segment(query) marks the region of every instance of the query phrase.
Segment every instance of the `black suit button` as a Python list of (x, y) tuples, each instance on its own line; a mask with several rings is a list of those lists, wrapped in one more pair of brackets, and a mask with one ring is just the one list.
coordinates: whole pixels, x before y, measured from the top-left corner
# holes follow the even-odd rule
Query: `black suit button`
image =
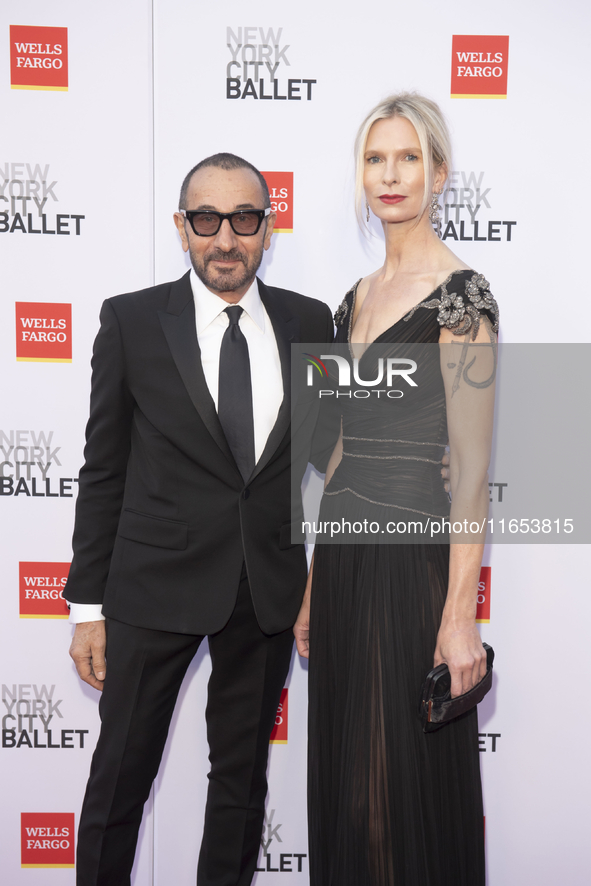
[(244, 500), (248, 499), (250, 495), (250, 491), (249, 488), (245, 488), (242, 494)]

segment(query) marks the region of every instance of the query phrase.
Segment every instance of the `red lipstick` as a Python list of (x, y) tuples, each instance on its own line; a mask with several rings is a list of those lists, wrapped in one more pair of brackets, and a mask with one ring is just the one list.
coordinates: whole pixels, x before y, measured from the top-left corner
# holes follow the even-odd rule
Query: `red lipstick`
[(406, 197), (401, 195), (395, 194), (393, 195), (385, 194), (378, 197), (382, 202), (388, 205), (392, 205), (397, 204), (403, 201)]

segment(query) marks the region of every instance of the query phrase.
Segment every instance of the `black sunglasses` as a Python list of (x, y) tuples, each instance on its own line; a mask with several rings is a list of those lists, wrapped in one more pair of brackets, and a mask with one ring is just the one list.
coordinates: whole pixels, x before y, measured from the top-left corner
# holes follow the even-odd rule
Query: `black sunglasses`
[(221, 213), (213, 210), (179, 211), (188, 220), (194, 233), (198, 236), (203, 236), (207, 237), (217, 235), (224, 219), (228, 220), (234, 233), (240, 236), (251, 236), (257, 234), (264, 218), (270, 214), (271, 208), (261, 210), (240, 210), (229, 213)]

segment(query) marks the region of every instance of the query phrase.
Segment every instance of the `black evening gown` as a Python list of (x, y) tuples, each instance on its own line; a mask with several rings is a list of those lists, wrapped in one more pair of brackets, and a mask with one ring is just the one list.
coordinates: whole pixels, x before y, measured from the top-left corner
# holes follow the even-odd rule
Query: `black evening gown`
[[(447, 544), (375, 544), (316, 544), (310, 626), (309, 696), (309, 821), (311, 886), (485, 886), (484, 837), (476, 710), (436, 732), (424, 735), (418, 713), (420, 689), (431, 666), (448, 583), (449, 548)], [(352, 513), (377, 520), (406, 519), (410, 513), (449, 514), (449, 505), (440, 474), (440, 461), (447, 438), (444, 389), (437, 358), (425, 371), (432, 376), (422, 388), (429, 393), (398, 412), (394, 428), (371, 428), (376, 413), (364, 412), (363, 402), (338, 401), (343, 423), (343, 458), (325, 491), (319, 519), (336, 521)], [(484, 278), (469, 270), (452, 274), (430, 297), (377, 339), (376, 344), (433, 343), (430, 349), (435, 356), (441, 325), (461, 329), (485, 313), (496, 327), (498, 311)], [(336, 315), (338, 342), (349, 342), (356, 286), (346, 296)]]

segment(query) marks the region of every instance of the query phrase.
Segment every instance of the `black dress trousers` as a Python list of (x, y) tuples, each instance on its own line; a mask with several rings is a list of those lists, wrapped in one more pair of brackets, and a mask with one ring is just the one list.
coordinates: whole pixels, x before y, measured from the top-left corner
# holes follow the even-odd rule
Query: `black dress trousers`
[[(99, 708), (102, 723), (80, 819), (77, 860), (77, 886), (129, 886), (142, 813), (161, 760), (174, 707), (183, 677), (204, 637), (138, 628), (107, 618), (107, 674)], [(198, 886), (249, 886), (256, 866), (263, 825), (269, 738), (291, 659), (293, 636), (291, 629), (269, 636), (262, 633), (256, 618), (244, 569), (233, 614), (224, 628), (209, 638), (212, 672), (208, 687), (206, 718), (211, 767), (197, 880)]]

